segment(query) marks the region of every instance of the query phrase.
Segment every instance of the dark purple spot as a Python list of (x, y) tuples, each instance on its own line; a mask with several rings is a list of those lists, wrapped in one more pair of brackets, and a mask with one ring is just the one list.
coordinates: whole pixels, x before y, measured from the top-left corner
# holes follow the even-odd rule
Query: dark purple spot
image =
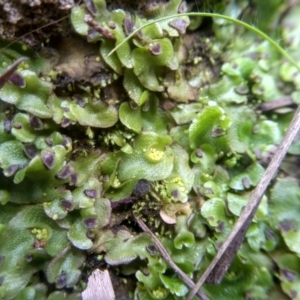
[(22, 125), (20, 123), (16, 122), (13, 123), (13, 128), (18, 129), (22, 129)]
[(61, 126), (64, 128), (68, 127), (70, 124), (70, 120), (66, 118), (63, 118), (61, 122)]
[(259, 131), (259, 127), (254, 125), (252, 129), (252, 133), (255, 134), (257, 134)]
[(24, 88), (26, 85), (26, 83), (24, 79), (21, 75), (17, 73), (13, 73), (9, 80), (12, 83), (21, 88)]
[(31, 159), (37, 155), (37, 147), (36, 149), (35, 145), (31, 144), (28, 144), (24, 145), (24, 152), (27, 157)]
[(291, 298), (293, 299), (297, 299), (297, 294), (298, 296), (297, 291), (293, 290), (292, 291), (291, 289), (290, 294)]
[(178, 9), (178, 13), (181, 14), (182, 13), (186, 13), (188, 9), (186, 2), (182, 2), (179, 7)]
[(68, 137), (64, 137), (62, 143), (63, 147), (64, 146), (67, 150), (71, 144), (72, 146), (72, 139)]
[(129, 102), (130, 107), (134, 110), (138, 109), (139, 107), (136, 102), (132, 101)]
[(97, 14), (97, 10), (92, 0), (85, 0), (85, 4), (87, 9), (91, 14), (95, 16)]
[(11, 127), (11, 120), (10, 119), (6, 119), (4, 122), (4, 131), (8, 133), (9, 131), (10, 133)]
[(85, 104), (86, 104), (82, 96), (77, 94), (76, 93), (73, 97), (76, 102), (80, 107), (84, 108)]
[(102, 182), (108, 182), (110, 178), (109, 177), (108, 175), (105, 175), (102, 180), (104, 181)]
[(213, 190), (210, 188), (205, 188), (205, 193), (206, 195), (210, 195), (213, 194)]
[(92, 198), (96, 198), (97, 196), (97, 190), (91, 189), (86, 189), (85, 191), (84, 189), (84, 194), (88, 197)]
[(42, 120), (35, 116), (30, 116), (30, 126), (37, 130), (42, 130), (44, 126)]
[(89, 217), (91, 218), (87, 218), (83, 221), (85, 226), (90, 229), (95, 228), (97, 227), (97, 223), (98, 223), (96, 218), (94, 217)]
[(90, 239), (94, 239), (95, 237), (95, 233), (90, 231), (89, 230), (86, 234), (86, 236)]
[(69, 184), (72, 185), (76, 185), (78, 178), (78, 174), (76, 173), (72, 173), (71, 175), (71, 179)]
[(259, 150), (256, 150), (254, 151), (256, 158), (260, 160), (261, 158), (262, 160), (262, 151), (258, 149)]
[(45, 139), (45, 143), (50, 147), (52, 147), (54, 143), (53, 144), (53, 139), (49, 137), (48, 137), (46, 138)]
[(225, 223), (223, 221), (219, 221), (218, 224), (217, 229), (216, 227), (216, 231), (220, 233), (224, 232), (225, 228)]
[(125, 18), (123, 22), (123, 29), (125, 33), (127, 36), (131, 34), (133, 31), (134, 24), (131, 19), (127, 18)]
[(198, 148), (198, 150), (197, 148), (195, 152), (197, 157), (202, 158), (203, 156), (203, 151), (202, 150)]
[(267, 229), (265, 231), (265, 235), (268, 240), (275, 241), (276, 239), (275, 235), (274, 234), (271, 230)]
[(16, 164), (9, 166), (6, 172), (6, 176), (11, 176), (15, 174), (21, 167), (19, 164)]
[(282, 221), (279, 224), (279, 229), (283, 232), (288, 232), (292, 230), (295, 230), (296, 229), (296, 225), (294, 221), (292, 220), (288, 220), (286, 219)]
[(0, 267), (1, 267), (5, 259), (5, 256), (1, 255), (0, 256)]
[(155, 245), (151, 244), (146, 246), (146, 250), (150, 253), (151, 256), (154, 256), (157, 250)]
[(281, 269), (280, 272), (281, 276), (285, 278), (286, 280), (290, 281), (290, 282), (295, 280), (297, 278), (297, 274), (294, 272), (288, 269)]
[(133, 202), (134, 201), (138, 199), (137, 197), (126, 197), (128, 198), (124, 198), (118, 201), (112, 202), (111, 203), (111, 208), (113, 209), (118, 207), (124, 204), (128, 204)]
[(143, 267), (140, 271), (142, 272), (144, 276), (149, 276), (150, 275), (150, 271), (148, 269), (144, 268)]
[(178, 200), (180, 196), (180, 191), (179, 193), (178, 189), (173, 189), (171, 193), (172, 197), (176, 200)]
[(224, 128), (218, 127), (214, 129), (211, 134), (211, 138), (212, 136), (213, 138), (221, 136), (225, 134), (224, 130), (222, 129)]
[(72, 211), (73, 210), (73, 206), (72, 202), (65, 199), (61, 199), (61, 203), (64, 208), (68, 211)]
[(115, 22), (111, 21), (110, 20), (107, 24), (109, 28), (113, 30), (116, 29), (116, 26)]
[(33, 258), (32, 254), (29, 254), (25, 255), (25, 258), (26, 262), (30, 263), (33, 259)]
[(242, 183), (245, 189), (249, 189), (251, 186), (250, 179), (247, 177), (243, 177), (242, 179)]
[(61, 179), (65, 179), (69, 177), (70, 175), (71, 177), (72, 172), (71, 167), (69, 165), (65, 165), (56, 176), (56, 178)]
[(47, 169), (52, 169), (54, 166), (54, 153), (51, 151), (43, 151), (41, 157), (43, 162)]
[(184, 34), (188, 25), (187, 22), (181, 19), (176, 19), (174, 20), (170, 22), (169, 21), (169, 25), (177, 30), (180, 34)]
[(102, 36), (93, 28), (89, 28), (88, 31), (87, 36), (87, 40), (89, 43), (97, 41)]
[(28, 59), (27, 57), (20, 57), (5, 70), (0, 76), (0, 89), (6, 84), (9, 79), (13, 74), (17, 68), (20, 63)]
[(148, 4), (146, 8), (146, 11), (152, 13), (150, 12), (154, 12), (156, 11), (160, 9), (158, 8), (162, 7), (156, 2), (152, 2)]
[(250, 92), (249, 91), (248, 87), (244, 86), (238, 86), (240, 87), (236, 87), (234, 90), (237, 94), (242, 95), (246, 95)]
[(162, 50), (160, 44), (156, 42), (154, 42), (150, 44), (149, 50), (151, 51), (152, 55), (155, 55), (156, 56), (161, 54), (162, 52)]
[(132, 195), (136, 196), (137, 197), (144, 197), (148, 192), (151, 188), (151, 183), (149, 181), (142, 179), (138, 181), (133, 190)]
[(58, 278), (57, 278), (56, 282), (56, 286), (59, 290), (60, 289), (64, 287), (65, 287), (67, 280), (67, 276), (65, 272), (66, 271), (62, 271)]

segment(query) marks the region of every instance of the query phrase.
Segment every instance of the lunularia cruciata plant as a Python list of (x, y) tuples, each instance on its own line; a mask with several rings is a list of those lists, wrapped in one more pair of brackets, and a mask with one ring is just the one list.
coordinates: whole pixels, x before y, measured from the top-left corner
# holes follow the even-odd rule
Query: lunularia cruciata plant
[[(297, 63), (299, 59), (299, 3), (291, 9), (281, 1), (257, 2), (253, 7), (246, 1), (214, 1), (210, 4), (222, 19), (213, 13), (185, 15), (194, 5), (177, 0), (144, 3), (143, 10), (134, 11), (107, 5), (104, 0), (87, 0), (72, 8), (70, 17), (71, 37), (63, 37), (59, 47), (50, 39), (49, 46), (38, 53), (23, 44), (1, 40), (0, 73), (4, 75), (9, 66), (18, 59), (19, 64), (7, 78), (1, 76), (0, 105), (0, 299), (80, 299), (80, 293), (85, 287), (85, 278), (92, 270), (87, 266), (91, 257), (104, 267), (117, 271), (120, 278), (135, 278), (134, 287), (129, 292), (133, 299), (186, 299), (189, 290), (158, 252), (150, 236), (139, 229), (135, 222), (134, 216), (144, 221), (161, 242), (179, 268), (195, 281), (200, 277), (229, 233), (258, 182), (291, 120), (295, 104), (299, 103), (300, 84)], [(297, 138), (289, 151), (288, 157), (262, 200), (244, 241), (229, 271), (220, 285), (205, 284), (202, 289), (209, 299), (300, 299), (300, 194), (297, 165), (300, 145)], [(264, 39), (242, 26), (238, 26), (230, 20), (240, 16), (249, 22), (256, 10), (259, 17), (257, 25), (266, 32)], [(289, 50), (289, 55), (282, 50), (281, 56), (270, 37), (274, 23), (278, 26), (275, 37)], [(141, 27), (131, 39), (124, 39)]]

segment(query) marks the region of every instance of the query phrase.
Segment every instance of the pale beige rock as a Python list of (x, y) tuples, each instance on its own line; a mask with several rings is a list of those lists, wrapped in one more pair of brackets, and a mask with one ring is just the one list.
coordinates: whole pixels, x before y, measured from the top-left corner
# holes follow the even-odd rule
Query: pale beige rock
[(87, 288), (86, 289), (82, 294), (82, 300), (115, 300), (115, 296), (112, 284), (109, 273), (107, 270), (103, 271), (96, 269), (91, 275), (88, 280)]

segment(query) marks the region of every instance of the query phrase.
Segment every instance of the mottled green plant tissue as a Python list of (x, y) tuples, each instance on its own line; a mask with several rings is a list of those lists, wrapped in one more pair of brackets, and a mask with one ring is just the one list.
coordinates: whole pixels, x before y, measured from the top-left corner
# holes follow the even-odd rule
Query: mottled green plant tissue
[[(283, 1), (195, 1), (141, 1), (140, 5), (126, 1), (120, 6), (104, 0), (89, 0), (70, 7), (70, 17), (63, 22), (68, 35), (59, 36), (62, 46), (56, 46), (52, 36), (39, 47), (32, 47), (26, 41), (13, 43), (2, 36), (0, 43), (0, 75), (18, 58), (27, 57), (0, 90), (0, 298), (37, 300), (79, 299), (89, 276), (96, 267), (107, 268), (123, 281), (125, 299), (186, 299), (189, 290), (158, 252), (151, 237), (137, 226), (134, 216), (144, 221), (161, 242), (177, 266), (196, 282), (228, 235), (257, 184), (289, 125), (295, 107), (299, 102), (300, 76), (295, 66), (282, 57), (272, 45), (254, 33), (229, 21), (218, 18), (178, 16), (162, 21), (158, 18), (184, 12), (209, 11), (240, 19), (259, 28), (282, 45), (295, 60), (299, 62), (300, 5), (296, 3), (291, 7)], [(204, 285), (202, 289), (209, 299), (300, 299), (300, 234), (299, 139), (296, 139), (261, 203), (237, 255), (220, 285)], [(142, 29), (110, 55), (111, 51), (136, 29), (153, 20), (158, 21)], [(128, 279), (133, 284), (125, 286)]]

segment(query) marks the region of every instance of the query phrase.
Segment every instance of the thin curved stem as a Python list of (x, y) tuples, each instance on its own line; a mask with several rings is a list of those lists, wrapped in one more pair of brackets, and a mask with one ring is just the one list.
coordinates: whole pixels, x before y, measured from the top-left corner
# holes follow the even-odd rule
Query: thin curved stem
[(193, 12), (189, 13), (186, 13), (171, 15), (153, 20), (147, 23), (135, 30), (129, 35), (119, 44), (108, 54), (109, 56), (112, 54), (135, 35), (138, 32), (144, 28), (152, 24), (170, 19), (177, 18), (183, 16), (189, 16), (208, 17), (219, 18), (230, 21), (247, 29), (255, 33), (263, 38), (272, 44), (277, 50), (280, 53), (286, 58), (288, 59), (291, 64), (293, 64), (300, 72), (300, 67), (296, 61), (274, 40), (266, 34), (260, 30), (252, 26), (247, 23), (229, 16), (219, 14), (215, 13), (197, 12)]

